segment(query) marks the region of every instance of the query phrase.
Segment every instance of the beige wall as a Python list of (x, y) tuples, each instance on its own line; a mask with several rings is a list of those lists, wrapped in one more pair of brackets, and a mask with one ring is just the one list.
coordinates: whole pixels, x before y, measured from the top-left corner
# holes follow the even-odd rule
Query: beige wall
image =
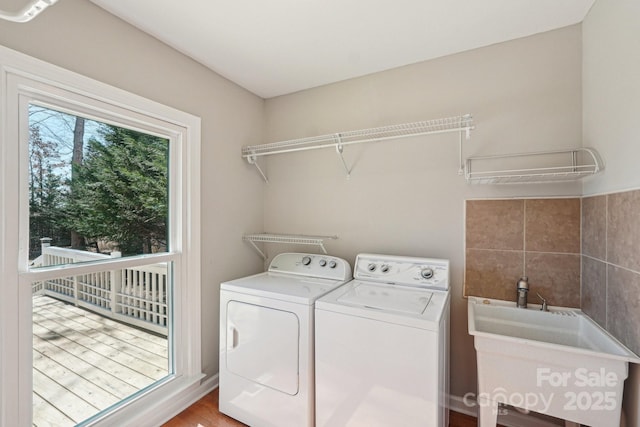
[(585, 182), (585, 194), (589, 195), (640, 187), (640, 177), (637, 160), (640, 156), (637, 126), (640, 109), (640, 59), (637, 42), (640, 38), (640, 3), (636, 0), (619, 0), (615, 1), (597, 0), (583, 23), (583, 123), (584, 145), (596, 148), (605, 160), (605, 169), (601, 177)]
[[(270, 157), (266, 163), (270, 180), (265, 193), (265, 230), (274, 232), (314, 234), (338, 234), (339, 240), (327, 243), (328, 250), (353, 262), (357, 253), (370, 252), (447, 258), (451, 260), (452, 278), (452, 394), (459, 396), (475, 389), (475, 362), (472, 341), (466, 331), (466, 300), (462, 297), (463, 265), (464, 200), (468, 198), (561, 195), (580, 195), (580, 184), (560, 184), (541, 186), (469, 186), (458, 173), (458, 137), (450, 134), (345, 147), (345, 158), (354, 165), (351, 179), (346, 179), (340, 161), (332, 150), (288, 154)], [(465, 155), (530, 151), (581, 146), (581, 27), (573, 26), (563, 29), (272, 99), (266, 101), (265, 142), (470, 113), (474, 115), (477, 127), (470, 141), (465, 143)]]
[(256, 272), (262, 268), (261, 260), (241, 239), (242, 233), (262, 230), (262, 186), (240, 156), (240, 146), (260, 141), (263, 121), (263, 100), (215, 74), (199, 64), (104, 11), (86, 0), (63, 0), (28, 24), (16, 24), (0, 21), (0, 44), (54, 64), (198, 116), (202, 118), (202, 338), (203, 367), (208, 375), (218, 373), (219, 282)]
[[(589, 181), (583, 186), (587, 195), (608, 193), (623, 190), (640, 188), (640, 177), (637, 160), (640, 156), (637, 127), (637, 115), (640, 110), (640, 59), (637, 43), (640, 38), (640, 2), (633, 0), (621, 0), (615, 1), (597, 0), (583, 23), (583, 123), (584, 145), (595, 147), (604, 158), (606, 168), (601, 177)], [(625, 392), (625, 410), (629, 426), (640, 426), (640, 366), (632, 364)], [(637, 329), (638, 325), (628, 324), (629, 329)], [(640, 299), (640, 295), (636, 293), (630, 298)], [(640, 253), (628, 255), (639, 259)]]

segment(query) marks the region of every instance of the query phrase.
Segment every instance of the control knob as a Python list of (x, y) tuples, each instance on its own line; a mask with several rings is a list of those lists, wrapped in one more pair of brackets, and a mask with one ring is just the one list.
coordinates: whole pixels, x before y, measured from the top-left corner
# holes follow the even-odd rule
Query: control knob
[(325, 259), (321, 259), (319, 262), (319, 264), (321, 267), (325, 267), (327, 265), (327, 261)]
[(304, 256), (302, 259), (302, 264), (306, 266), (310, 264), (311, 262), (311, 258), (308, 256)]
[(332, 260), (329, 263), (329, 267), (333, 269), (334, 267), (335, 269), (337, 265), (336, 261)]
[(427, 279), (431, 279), (434, 275), (434, 271), (432, 268), (428, 267), (425, 268), (421, 270), (421, 274), (422, 278)]
[(384, 263), (381, 267), (381, 272), (384, 273), (388, 273), (390, 269), (389, 265), (385, 264)]
[(368, 268), (369, 273), (370, 272), (374, 272), (375, 271), (377, 267), (376, 264), (372, 263), (370, 263), (367, 268)]

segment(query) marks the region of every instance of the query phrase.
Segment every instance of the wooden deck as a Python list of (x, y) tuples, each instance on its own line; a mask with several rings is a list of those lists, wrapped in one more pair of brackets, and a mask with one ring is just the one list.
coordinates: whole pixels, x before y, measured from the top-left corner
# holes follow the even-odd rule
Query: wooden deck
[(33, 424), (38, 427), (53, 426), (60, 427), (73, 426), (166, 376), (168, 372), (168, 350), (167, 339), (123, 324), (46, 296), (33, 296)]

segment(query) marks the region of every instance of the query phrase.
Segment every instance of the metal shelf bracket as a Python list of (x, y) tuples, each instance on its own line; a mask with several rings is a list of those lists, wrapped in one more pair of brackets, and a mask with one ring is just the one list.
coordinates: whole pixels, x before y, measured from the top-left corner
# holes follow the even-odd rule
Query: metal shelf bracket
[(340, 158), (343, 166), (345, 170), (347, 179), (348, 178), (350, 178), (350, 174), (351, 170), (350, 169), (347, 165), (343, 155), (343, 146), (340, 133), (336, 136), (337, 142), (335, 147), (336, 151)]
[(247, 155), (247, 159), (248, 163), (254, 165), (262, 177), (266, 184), (269, 182), (268, 179), (265, 174), (260, 167), (257, 161), (257, 157), (256, 157), (255, 153), (248, 156)]

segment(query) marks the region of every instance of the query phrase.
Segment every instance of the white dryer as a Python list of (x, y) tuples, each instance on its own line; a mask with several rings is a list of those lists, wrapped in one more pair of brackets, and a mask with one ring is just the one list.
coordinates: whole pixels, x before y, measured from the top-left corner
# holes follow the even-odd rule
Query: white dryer
[(365, 254), (359, 254), (354, 267), (354, 280), (316, 301), (316, 423), (317, 427), (334, 426), (415, 426), (448, 427), (449, 363), (448, 358), (449, 336), (449, 261), (445, 260)]
[(221, 284), (219, 407), (221, 412), (252, 426), (312, 426), (314, 422), (314, 303), (316, 299), (351, 279), (351, 267), (345, 260), (331, 256), (294, 253), (286, 253), (275, 256), (266, 272)]

